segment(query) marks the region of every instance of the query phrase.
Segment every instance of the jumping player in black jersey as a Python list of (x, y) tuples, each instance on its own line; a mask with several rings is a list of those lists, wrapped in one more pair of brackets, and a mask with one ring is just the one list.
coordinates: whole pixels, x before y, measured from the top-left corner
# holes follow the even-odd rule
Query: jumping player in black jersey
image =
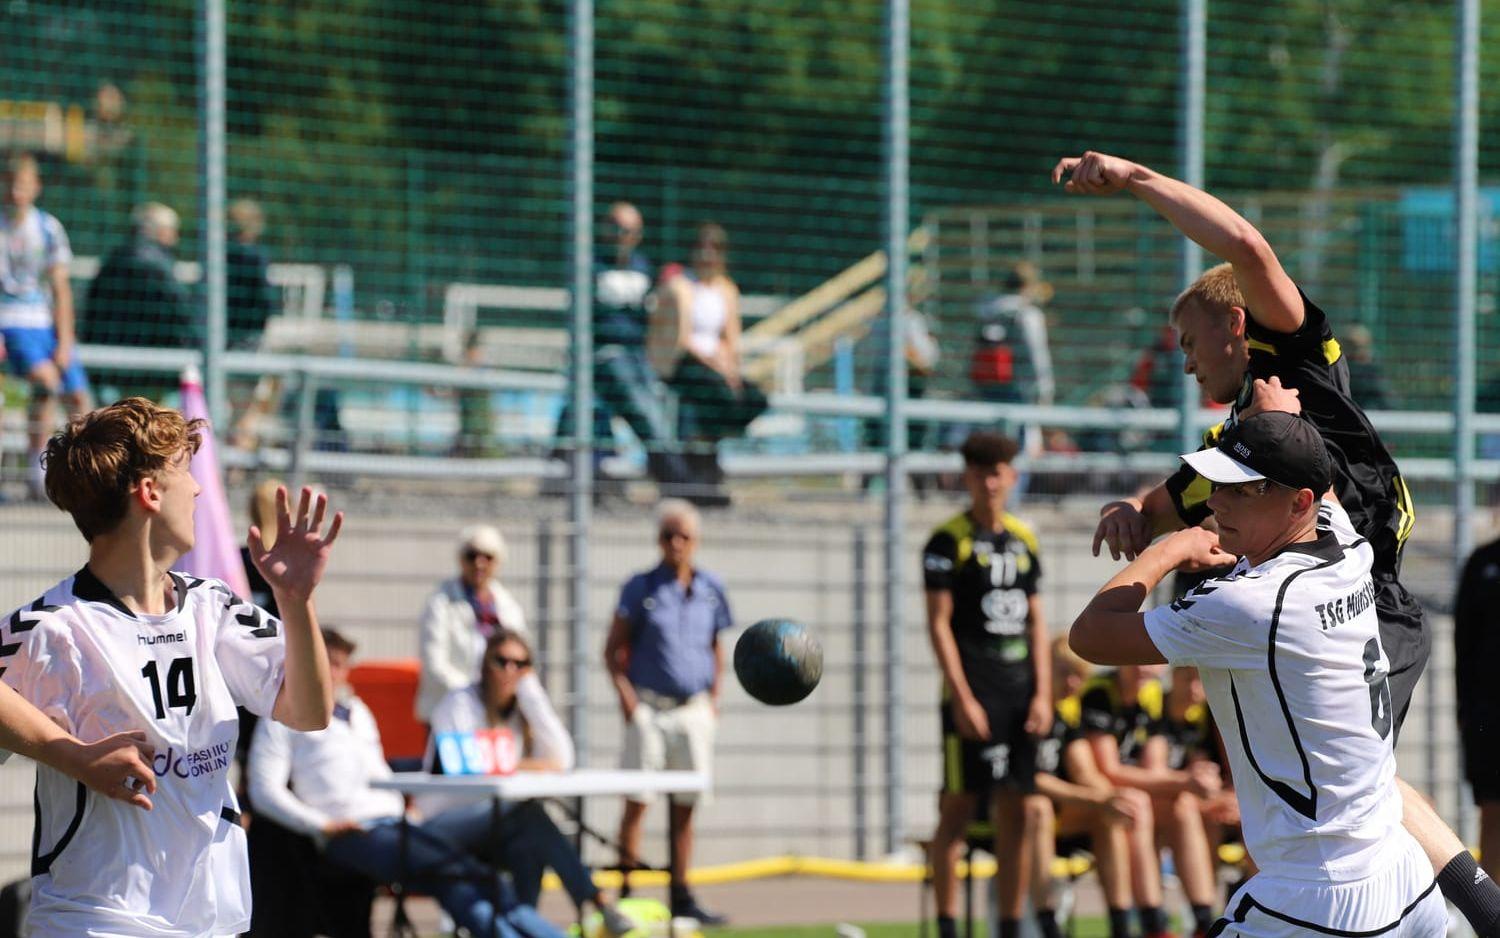
[[(938, 827), (930, 846), (940, 938), (955, 938), (956, 864), (965, 833), (981, 798), (991, 798), (997, 857), (1029, 857), (1037, 832), (1027, 824), (1024, 800), (1033, 796), (1037, 741), (1052, 729), (1051, 655), (1037, 587), (1041, 570), (1037, 540), (1029, 528), (1004, 510), (1018, 474), (1011, 463), (1018, 450), (1017, 442), (994, 432), (972, 433), (962, 446), (970, 507), (935, 530), (922, 552), (929, 633), (944, 678), (943, 725), (944, 778)], [(1002, 863), (997, 878), (1001, 938), (1019, 936), (1028, 873), (1026, 863)]]
[[(1071, 194), (1107, 196), (1124, 191), (1135, 196), (1224, 263), (1205, 272), (1173, 305), (1170, 317), (1187, 360), (1186, 367), (1213, 401), (1233, 405), (1228, 420), (1205, 433), (1205, 446), (1212, 446), (1227, 427), (1262, 409), (1299, 410), (1318, 429), (1333, 462), (1333, 490), (1359, 535), (1371, 543), (1380, 640), (1391, 663), (1389, 680), (1398, 731), (1429, 653), (1430, 639), (1419, 606), (1398, 581), (1401, 550), (1414, 522), (1410, 496), (1393, 459), (1349, 391), (1348, 367), (1326, 315), (1293, 283), (1265, 238), (1254, 226), (1214, 196), (1128, 160), (1096, 152), (1060, 159), (1051, 176)], [(1111, 502), (1102, 509), (1093, 549), (1106, 544), (1115, 558), (1135, 559), (1157, 535), (1206, 521), (1209, 483), (1187, 468), (1140, 496)], [(1483, 936), (1500, 935), (1500, 891), (1422, 797), (1402, 782), (1405, 827), (1419, 841), (1439, 875), (1441, 889)]]

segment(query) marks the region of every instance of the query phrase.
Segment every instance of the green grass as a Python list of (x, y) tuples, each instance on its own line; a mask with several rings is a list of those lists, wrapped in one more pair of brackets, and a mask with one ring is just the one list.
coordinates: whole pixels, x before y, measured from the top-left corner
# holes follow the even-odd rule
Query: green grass
[[(705, 931), (706, 938), (828, 938), (836, 933), (833, 925), (813, 926), (791, 926), (760, 928), (728, 928)], [(913, 938), (920, 932), (917, 923), (861, 923), (857, 926), (863, 930), (867, 938)], [(1090, 918), (1080, 918), (1074, 933), (1077, 938), (1107, 938), (1108, 932), (1107, 923), (1104, 919)], [(976, 919), (975, 936), (985, 934), (985, 924)], [(935, 927), (928, 927), (928, 936), (935, 936)]]

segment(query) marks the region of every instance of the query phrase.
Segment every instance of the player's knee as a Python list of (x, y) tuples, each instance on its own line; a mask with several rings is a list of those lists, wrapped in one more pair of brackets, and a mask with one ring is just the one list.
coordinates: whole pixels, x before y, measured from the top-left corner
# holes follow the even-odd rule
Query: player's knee
[(55, 367), (50, 363), (46, 363), (34, 369), (28, 377), (33, 402), (38, 403), (50, 400), (58, 395), (60, 391), (60, 376)]
[(1041, 795), (1029, 795), (1023, 801), (1022, 808), (1023, 820), (1028, 830), (1044, 831), (1049, 830), (1055, 819), (1055, 811), (1050, 799)]

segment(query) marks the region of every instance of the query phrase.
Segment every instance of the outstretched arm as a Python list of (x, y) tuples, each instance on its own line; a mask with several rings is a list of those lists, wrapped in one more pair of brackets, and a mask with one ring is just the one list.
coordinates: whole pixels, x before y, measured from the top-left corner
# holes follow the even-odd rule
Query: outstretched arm
[(1282, 333), (1296, 332), (1303, 324), (1305, 312), (1301, 295), (1263, 235), (1249, 222), (1222, 201), (1204, 191), (1133, 162), (1091, 150), (1080, 157), (1062, 158), (1052, 172), (1053, 183), (1061, 183), (1065, 174), (1072, 174), (1063, 188), (1071, 194), (1106, 195), (1126, 191), (1145, 202), (1189, 238), (1220, 259), (1229, 262), (1255, 321), (1265, 328)]

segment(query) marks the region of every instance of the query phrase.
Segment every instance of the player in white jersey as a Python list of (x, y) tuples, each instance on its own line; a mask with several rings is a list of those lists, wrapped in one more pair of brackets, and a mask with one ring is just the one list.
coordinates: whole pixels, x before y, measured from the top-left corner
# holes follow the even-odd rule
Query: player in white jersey
[(125, 730), (144, 730), (154, 749), (155, 799), (149, 814), (90, 794), (83, 786), (44, 766), (37, 769), (31, 933), (38, 936), (192, 936), (237, 934), (249, 928), (250, 896), (245, 838), (229, 776), (238, 730), (236, 704), (301, 730), (326, 727), (332, 708), (332, 687), (312, 599), (343, 517), (338, 514), (322, 536), (327, 499), (303, 489), (295, 520), (284, 489), (278, 492), (278, 532), (272, 549), (265, 549), (257, 527), (250, 530), (251, 557), (273, 590), (283, 619), (276, 620), (217, 581), (171, 573), (171, 566), (193, 546), (195, 483), (188, 469), (202, 423), (135, 397), (75, 419), (49, 442), (46, 455), (48, 496), (69, 513), (89, 544), (88, 564), (0, 622), (0, 677), (65, 729), (85, 738)]
[[(1332, 481), (1331, 459), (1316, 429), (1296, 415), (1268, 411), (1245, 419), (1225, 432), (1216, 446), (1182, 458), (1216, 487), (1209, 501), (1220, 533), (1190, 527), (1150, 547), (1103, 587), (1073, 625), (1069, 641), (1085, 659), (1112, 664), (1167, 662), (1197, 667), (1232, 763), (1247, 848), (1260, 871), (1236, 893), (1211, 935), (1275, 938), (1324, 934), (1430, 938), (1446, 932), (1447, 917), (1431, 864), (1415, 839), (1402, 828), (1402, 798), (1395, 782), (1389, 661), (1381, 646), (1372, 575), (1374, 549), (1355, 533), (1344, 509), (1327, 493)], [(1220, 567), (1237, 556), (1232, 572), (1206, 581), (1176, 602), (1143, 614), (1135, 610), (1172, 569)]]
[(20, 154), (9, 158), (0, 186), (5, 208), (0, 220), (0, 336), (3, 340), (7, 367), (13, 375), (27, 379), (31, 386), (28, 463), (33, 494), (39, 498), (43, 495), (40, 455), (53, 427), (56, 395), (63, 395), (74, 417), (90, 408), (89, 384), (74, 351), (75, 335), (74, 308), (68, 269), (72, 256), (67, 234), (58, 219), (34, 205), (42, 190), (38, 164), (32, 155)]

